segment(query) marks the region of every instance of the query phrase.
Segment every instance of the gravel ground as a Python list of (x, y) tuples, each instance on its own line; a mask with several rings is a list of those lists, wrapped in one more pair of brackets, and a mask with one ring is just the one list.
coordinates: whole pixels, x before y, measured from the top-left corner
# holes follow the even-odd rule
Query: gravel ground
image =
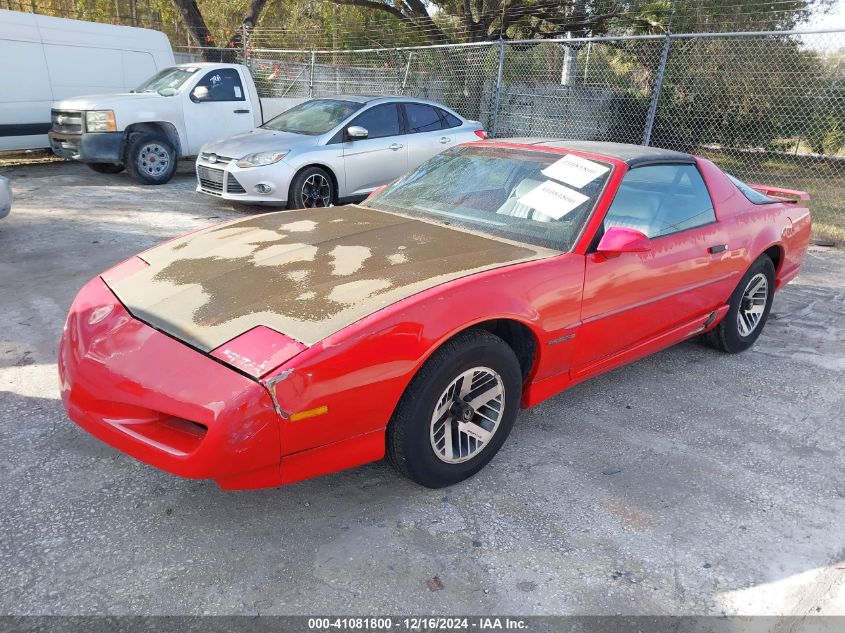
[(474, 479), (439, 492), (401, 480), (384, 462), (278, 489), (227, 494), (210, 482), (183, 480), (138, 463), (84, 433), (67, 419), (58, 398), (55, 355), (64, 316), (77, 289), (96, 273), (157, 242), (209, 223), (256, 212), (195, 194), (189, 165), (166, 187), (139, 187), (124, 174), (104, 177), (76, 164), (53, 163), (4, 169), (17, 196), (11, 215), (0, 223), (0, 541), (0, 614), (253, 614), (342, 613), (687, 614), (845, 614), (845, 388), (845, 253), (818, 249), (809, 253), (803, 274), (778, 295), (766, 330), (751, 352), (729, 357), (689, 342), (580, 385), (520, 415), (511, 438), (494, 461)]

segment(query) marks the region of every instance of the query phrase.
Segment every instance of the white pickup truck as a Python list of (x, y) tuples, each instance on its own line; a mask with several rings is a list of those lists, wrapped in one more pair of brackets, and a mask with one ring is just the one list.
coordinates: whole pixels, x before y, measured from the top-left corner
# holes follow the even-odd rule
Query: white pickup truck
[(178, 65), (163, 69), (131, 92), (77, 97), (55, 102), (52, 107), (49, 137), (52, 150), (56, 155), (84, 162), (99, 173), (117, 173), (125, 169), (141, 183), (154, 185), (168, 182), (175, 171), (178, 159), (196, 156), (204, 144), (254, 129), (302, 99), (260, 99), (248, 68), (240, 64), (197, 63)]

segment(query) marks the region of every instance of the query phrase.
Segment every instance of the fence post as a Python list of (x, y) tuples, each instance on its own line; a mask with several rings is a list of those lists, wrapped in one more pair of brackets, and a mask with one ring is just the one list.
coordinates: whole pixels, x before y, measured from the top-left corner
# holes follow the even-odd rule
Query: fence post
[(641, 144), (646, 146), (650, 145), (651, 137), (656, 116), (659, 98), (663, 83), (670, 49), (671, 39), (671, 34), (667, 32), (664, 40), (656, 76), (651, 97), (647, 118)]
[(401, 89), (401, 94), (405, 95), (406, 86), (412, 57), (414, 51), (409, 51), (408, 58), (406, 65), (403, 79)]
[(315, 67), (315, 53), (312, 49), (311, 54), (310, 62), (309, 85), (309, 98), (313, 98), (314, 73)]
[(505, 47), (504, 40), (500, 37), (499, 42), (498, 69), (496, 81), (493, 94), (493, 107), (491, 129), (491, 137), (495, 138), (497, 133), (498, 118), (498, 114), (500, 103), (500, 96), (502, 83), (505, 52)]
[(246, 23), (242, 23), (242, 59), (241, 63), (248, 66), (248, 44), (247, 40), (248, 34)]

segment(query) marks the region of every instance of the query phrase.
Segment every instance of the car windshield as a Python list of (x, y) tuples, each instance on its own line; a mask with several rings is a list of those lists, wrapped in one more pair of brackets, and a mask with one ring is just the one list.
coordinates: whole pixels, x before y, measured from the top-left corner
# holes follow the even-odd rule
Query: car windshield
[(331, 99), (318, 99), (302, 103), (282, 113), (261, 126), (266, 129), (277, 131), (309, 135), (318, 135), (326, 133), (335, 127), (352, 114), (361, 108), (363, 104), (350, 101)]
[(566, 251), (571, 249), (593, 209), (613, 168), (610, 163), (584, 159), (575, 155), (487, 146), (467, 146), (453, 149), (439, 155), (376, 194), (362, 204), (371, 208), (439, 221), (520, 242)]
[(166, 96), (174, 95), (179, 91), (192, 75), (196, 73), (199, 68), (174, 67), (164, 69), (147, 80), (132, 92), (138, 93), (147, 92), (157, 92)]

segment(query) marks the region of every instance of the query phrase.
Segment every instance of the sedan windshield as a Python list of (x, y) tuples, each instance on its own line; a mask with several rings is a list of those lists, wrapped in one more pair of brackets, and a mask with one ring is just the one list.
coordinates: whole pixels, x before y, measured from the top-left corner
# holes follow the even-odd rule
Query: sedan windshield
[(437, 156), (367, 200), (363, 205), (371, 208), (425, 218), (487, 233), (520, 242), (566, 251), (571, 249), (595, 206), (612, 171), (612, 164), (577, 157), (540, 151), (520, 150), (491, 146), (457, 147)]
[(132, 92), (157, 92), (167, 96), (176, 94), (188, 80), (191, 76), (197, 72), (197, 68), (172, 67), (164, 69), (144, 82)]
[(326, 133), (338, 125), (345, 119), (363, 106), (363, 104), (349, 101), (330, 99), (318, 99), (302, 103), (286, 111), (264, 124), (263, 128), (276, 131), (310, 135), (318, 135)]

